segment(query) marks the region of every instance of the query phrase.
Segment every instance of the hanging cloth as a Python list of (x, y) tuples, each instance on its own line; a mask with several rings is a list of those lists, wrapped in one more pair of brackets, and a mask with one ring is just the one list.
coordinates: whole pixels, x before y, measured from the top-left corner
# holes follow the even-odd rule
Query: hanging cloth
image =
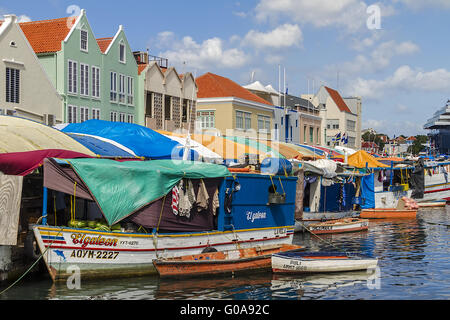
[(203, 179), (200, 179), (199, 185), (196, 202), (198, 212), (209, 209), (208, 208), (209, 200), (209, 196), (204, 182)]
[(188, 218), (190, 217), (190, 213), (193, 206), (195, 202), (195, 195), (193, 186), (191, 180), (184, 181), (184, 179), (183, 178), (180, 182), (179, 189), (179, 197), (178, 210), (179, 216), (184, 216)]
[(172, 190), (172, 210), (174, 214), (174, 215), (178, 215), (179, 195), (179, 190), (178, 185), (175, 185)]
[(219, 195), (218, 197), (219, 191), (217, 187), (212, 200), (212, 205), (213, 215), (216, 215), (216, 211), (218, 207), (219, 209)]

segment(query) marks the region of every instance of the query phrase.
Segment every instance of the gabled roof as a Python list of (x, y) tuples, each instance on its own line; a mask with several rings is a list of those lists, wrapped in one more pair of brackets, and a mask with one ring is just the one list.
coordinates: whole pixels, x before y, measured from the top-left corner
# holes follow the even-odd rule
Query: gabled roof
[(148, 65), (149, 64), (138, 64), (138, 75), (139, 75), (145, 70)]
[(335, 90), (325, 86), (324, 87), (327, 91), (331, 97), (338, 107), (341, 112), (345, 112), (352, 113), (351, 111), (344, 101), (339, 93)]
[(103, 38), (100, 38), (96, 39), (97, 42), (102, 53), (105, 53), (113, 39), (113, 37), (107, 37)]
[(63, 18), (37, 21), (25, 22), (19, 24), (22, 30), (36, 54), (52, 52), (56, 52), (61, 50), (61, 43), (68, 35), (75, 21), (76, 17), (67, 17)]
[(243, 87), (231, 80), (227, 78), (209, 72), (197, 78), (196, 81), (198, 89), (197, 98), (207, 98), (230, 97), (234, 97), (259, 103), (267, 105), (271, 105), (269, 102), (259, 97)]

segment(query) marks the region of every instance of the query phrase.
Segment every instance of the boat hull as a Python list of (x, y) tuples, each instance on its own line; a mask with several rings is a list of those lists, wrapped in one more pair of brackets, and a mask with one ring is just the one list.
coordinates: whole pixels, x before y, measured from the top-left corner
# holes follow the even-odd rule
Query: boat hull
[(356, 232), (368, 230), (369, 221), (365, 219), (351, 218), (342, 218), (344, 219), (333, 220), (331, 221), (312, 224), (307, 227), (309, 231), (315, 234), (330, 234), (339, 233)]
[(360, 217), (366, 219), (375, 219), (396, 218), (416, 218), (417, 213), (417, 209), (405, 209), (401, 210), (393, 208), (377, 208), (375, 209), (365, 209), (361, 210)]
[(162, 278), (199, 277), (205, 276), (231, 274), (269, 270), (271, 269), (271, 258), (272, 254), (290, 250), (298, 250), (303, 248), (301, 246), (291, 245), (279, 245), (277, 246), (270, 246), (231, 250), (223, 252), (204, 253), (204, 254), (185, 256), (177, 258), (154, 260), (153, 264)]
[(359, 217), (359, 212), (351, 210), (352, 211), (329, 212), (303, 212), (302, 219), (297, 219), (295, 222), (295, 227), (294, 232), (301, 232), (305, 231), (305, 228), (312, 224), (327, 221), (345, 218)]
[(350, 258), (344, 255), (335, 254), (325, 255), (298, 256), (292, 255), (274, 254), (272, 257), (272, 271), (275, 273), (326, 273), (339, 272), (363, 270), (374, 268), (377, 266), (378, 260), (370, 258)]
[(227, 231), (220, 231), (156, 234), (145, 234), (114, 232), (105, 232), (87, 229), (34, 225), (33, 229), (34, 235), (52, 280), (57, 281), (67, 279), (77, 270), (83, 279), (105, 277), (137, 276), (157, 273), (153, 263), (154, 259), (165, 257), (167, 258), (200, 253), (207, 247), (212, 247), (219, 251), (234, 249), (238, 246), (245, 248), (268, 245), (291, 244), (293, 237), (293, 226)]

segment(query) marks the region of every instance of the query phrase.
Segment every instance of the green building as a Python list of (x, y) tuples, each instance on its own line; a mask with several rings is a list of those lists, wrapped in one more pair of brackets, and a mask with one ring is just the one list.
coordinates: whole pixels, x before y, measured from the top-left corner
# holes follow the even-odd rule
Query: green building
[(21, 28), (31, 45), (44, 69), (55, 86), (57, 91), (63, 98), (62, 110), (63, 121), (68, 123), (81, 122), (90, 119), (96, 119), (144, 124), (143, 114), (139, 115), (138, 76), (138, 67), (122, 26), (119, 27), (114, 37), (100, 38), (95, 37), (87, 18), (85, 10), (81, 10), (80, 16), (21, 23)]

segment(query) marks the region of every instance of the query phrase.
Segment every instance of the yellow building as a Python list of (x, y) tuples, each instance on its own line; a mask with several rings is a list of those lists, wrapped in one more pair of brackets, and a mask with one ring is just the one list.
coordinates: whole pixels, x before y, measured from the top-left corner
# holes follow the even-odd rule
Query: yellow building
[(273, 125), (274, 109), (273, 105), (244, 88), (230, 79), (211, 73), (206, 73), (196, 79), (198, 89), (197, 96), (197, 114), (196, 129), (204, 132), (206, 131), (215, 132), (223, 136), (237, 136), (258, 137), (262, 139), (270, 139)]

